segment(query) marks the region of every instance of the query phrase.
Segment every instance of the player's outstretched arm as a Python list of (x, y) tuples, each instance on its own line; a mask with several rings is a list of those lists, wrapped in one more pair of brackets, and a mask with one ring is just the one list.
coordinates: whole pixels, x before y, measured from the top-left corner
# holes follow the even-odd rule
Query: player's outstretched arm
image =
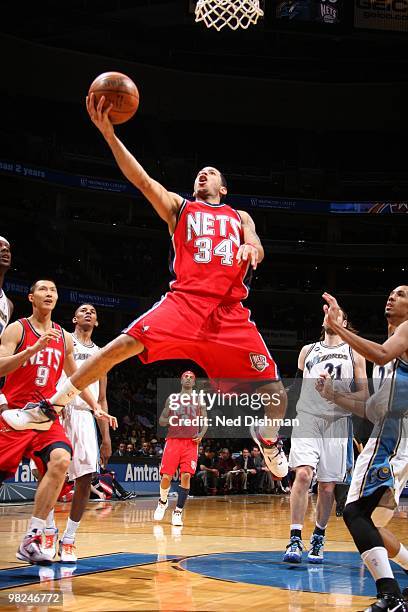
[(254, 270), (257, 266), (264, 258), (264, 250), (259, 237), (256, 232), (255, 224), (253, 220), (247, 212), (239, 210), (238, 212), (241, 217), (243, 230), (244, 244), (240, 246), (236, 257), (239, 263), (249, 260)]
[(22, 340), (23, 328), (20, 322), (16, 321), (8, 326), (3, 333), (0, 349), (0, 376), (4, 376), (18, 369), (22, 364), (39, 351), (46, 347), (51, 340), (60, 337), (60, 332), (54, 328), (41, 335), (35, 344), (16, 354), (14, 354), (17, 347)]
[(92, 93), (86, 100), (88, 113), (92, 121), (101, 132), (109, 146), (119, 167), (128, 180), (136, 186), (149, 201), (162, 219), (168, 224), (170, 233), (173, 233), (176, 224), (177, 214), (183, 200), (179, 195), (168, 191), (157, 181), (150, 177), (141, 165), (136, 159), (128, 150), (116, 135), (112, 124), (109, 118), (109, 112), (112, 108), (112, 104), (103, 111), (103, 106), (105, 102), (105, 96), (101, 97), (98, 104), (96, 105), (95, 97)]
[(346, 342), (358, 353), (370, 361), (378, 365), (385, 365), (394, 359), (400, 356), (408, 350), (408, 320), (397, 327), (394, 334), (382, 344), (377, 343), (361, 337), (348, 330), (337, 323), (337, 319), (339, 312), (339, 306), (336, 299), (328, 293), (324, 293), (323, 297), (328, 304), (323, 307), (326, 316), (328, 325)]

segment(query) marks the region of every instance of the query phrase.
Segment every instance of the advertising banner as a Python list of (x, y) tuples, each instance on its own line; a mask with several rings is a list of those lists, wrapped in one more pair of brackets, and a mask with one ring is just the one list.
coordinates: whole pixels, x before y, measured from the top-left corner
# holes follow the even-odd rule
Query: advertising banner
[[(135, 458), (130, 461), (126, 459), (112, 457), (107, 469), (115, 472), (115, 477), (126, 490), (143, 495), (158, 495), (160, 477), (159, 473), (160, 459), (155, 457)], [(37, 482), (31, 472), (28, 461), (24, 460), (19, 466), (17, 471), (13, 478), (6, 480), (0, 490), (0, 503), (5, 502), (12, 502), (16, 503), (21, 502), (33, 501), (37, 486)], [(173, 480), (177, 480), (176, 476)]]
[(356, 28), (387, 30), (398, 31), (408, 31), (408, 0), (355, 0), (354, 24)]

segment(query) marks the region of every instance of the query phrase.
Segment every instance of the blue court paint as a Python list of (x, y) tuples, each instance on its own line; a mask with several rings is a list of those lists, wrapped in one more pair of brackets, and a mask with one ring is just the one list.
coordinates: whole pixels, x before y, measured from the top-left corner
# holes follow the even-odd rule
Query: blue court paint
[(41, 582), (41, 577), (56, 580), (72, 575), (73, 577), (101, 572), (133, 567), (165, 560), (179, 559), (181, 557), (169, 556), (164, 557), (151, 554), (117, 553), (116, 554), (102, 555), (92, 557), (80, 558), (76, 564), (63, 564), (56, 562), (48, 566), (30, 565), (7, 569), (0, 570), (0, 589), (11, 588), (33, 584)]
[[(320, 593), (327, 593), (348, 594), (366, 596), (374, 596), (376, 592), (375, 584), (371, 576), (364, 566), (358, 552), (324, 552), (324, 564), (320, 565), (308, 564), (305, 555), (302, 564), (288, 564), (282, 562), (283, 552), (279, 551), (222, 553), (187, 558), (181, 561), (179, 565), (184, 569), (207, 577), (250, 584), (275, 587), (287, 590), (295, 590)], [(403, 587), (408, 586), (408, 576), (394, 564), (392, 564), (397, 579)]]

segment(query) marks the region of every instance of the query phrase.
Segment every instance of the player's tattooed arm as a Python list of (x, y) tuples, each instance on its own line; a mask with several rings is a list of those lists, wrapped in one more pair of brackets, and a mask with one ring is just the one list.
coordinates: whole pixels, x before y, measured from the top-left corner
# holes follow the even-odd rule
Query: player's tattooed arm
[(255, 224), (253, 220), (246, 211), (237, 211), (242, 219), (242, 226), (243, 230), (244, 244), (240, 246), (236, 257), (239, 263), (245, 262), (249, 259), (252, 266), (255, 270), (257, 266), (264, 258), (264, 250), (259, 237), (256, 232)]

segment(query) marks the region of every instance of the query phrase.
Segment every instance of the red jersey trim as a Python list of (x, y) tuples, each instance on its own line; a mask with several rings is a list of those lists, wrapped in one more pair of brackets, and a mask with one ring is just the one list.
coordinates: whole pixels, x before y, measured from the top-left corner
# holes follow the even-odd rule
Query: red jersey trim
[(14, 354), (17, 354), (19, 351), (25, 340), (26, 332), (25, 326), (24, 325), (21, 319), (20, 319), (17, 321), (21, 324), (22, 328), (22, 336), (19, 343), (18, 344), (15, 349)]

